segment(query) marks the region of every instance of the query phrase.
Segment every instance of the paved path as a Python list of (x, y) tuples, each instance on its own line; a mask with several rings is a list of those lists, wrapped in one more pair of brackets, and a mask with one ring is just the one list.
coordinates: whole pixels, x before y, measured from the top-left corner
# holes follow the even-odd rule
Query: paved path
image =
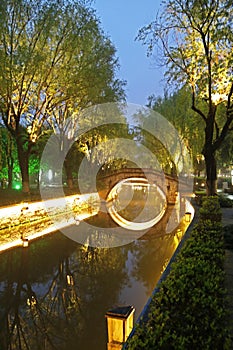
[[(225, 285), (227, 292), (228, 303), (230, 320), (231, 327), (232, 331), (232, 336), (233, 334), (233, 250), (227, 249), (225, 251), (225, 271), (226, 275), (225, 280)], [(222, 220), (223, 226), (233, 225), (233, 208), (222, 208)], [(231, 348), (232, 350), (233, 348), (233, 343)]]

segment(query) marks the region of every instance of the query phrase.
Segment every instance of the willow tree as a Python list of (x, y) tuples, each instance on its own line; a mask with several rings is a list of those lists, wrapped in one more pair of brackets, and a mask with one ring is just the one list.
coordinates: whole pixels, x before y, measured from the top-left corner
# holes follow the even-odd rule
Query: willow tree
[[(72, 84), (68, 84), (67, 79), (62, 77), (61, 81), (57, 81), (57, 89), (62, 95), (69, 85), (71, 85), (69, 93), (73, 97), (54, 105), (51, 109), (50, 115), (47, 121), (54, 131), (59, 137), (67, 135), (67, 127), (70, 135), (72, 128), (74, 133), (78, 125), (71, 126), (69, 120), (74, 120), (75, 125), (78, 118), (80, 128), (83, 128), (83, 122), (92, 128), (92, 120), (83, 120), (82, 111), (91, 106), (109, 102), (121, 101), (125, 99), (125, 95), (124, 90), (125, 82), (116, 78), (116, 71), (119, 67), (118, 59), (116, 56), (116, 50), (110, 40), (102, 31), (97, 20), (93, 17), (86, 27), (87, 30), (83, 31), (83, 35), (79, 39), (78, 45), (80, 54), (72, 59), (69, 63), (68, 73), (65, 75), (72, 77)], [(73, 185), (73, 174), (77, 169), (76, 157), (80, 158), (80, 150), (76, 142), (65, 157), (64, 166), (68, 188), (72, 189)], [(101, 137), (96, 130), (92, 130), (92, 135), (95, 140)], [(60, 140), (60, 151), (66, 153), (63, 145), (64, 139)], [(91, 146), (90, 134), (84, 137)]]
[[(208, 195), (216, 194), (217, 179), (216, 160), (216, 151), (220, 148), (227, 134), (233, 129), (233, 68), (233, 32), (232, 21), (233, 11), (232, 0), (164, 0), (162, 9), (158, 13), (154, 21), (140, 30), (138, 37), (148, 48), (148, 54), (152, 54), (157, 47), (158, 61), (165, 65), (168, 82), (177, 84), (179, 86), (189, 85), (192, 90), (192, 100), (191, 107), (204, 122), (204, 143), (202, 151), (205, 159), (207, 177), (206, 182)], [(221, 104), (221, 116), (217, 110)], [(206, 101), (204, 106), (200, 101)]]
[[(49, 1), (43, 0), (2, 0), (0, 4), (0, 113), (4, 123), (16, 141), (19, 161), (22, 177), (23, 192), (29, 192), (29, 158), (34, 145), (41, 133), (42, 126), (54, 113), (56, 109), (65, 108), (69, 109), (76, 105), (84, 106), (91, 102), (96, 94), (96, 85), (104, 84), (105, 74), (100, 75), (97, 67), (97, 63), (101, 66), (99, 41), (103, 38), (98, 22), (92, 9), (86, 6), (87, 1), (78, 0), (53, 0)], [(121, 84), (113, 79), (114, 73), (111, 74), (111, 81), (107, 81), (109, 89), (98, 90), (100, 97), (110, 91), (110, 87), (120, 88)], [(109, 49), (106, 43), (105, 49)]]
[[(204, 170), (204, 165), (203, 156), (200, 154), (202, 149), (204, 134), (199, 132), (200, 129), (204, 129), (204, 122), (195, 118), (195, 112), (190, 108), (191, 100), (190, 88), (188, 89), (185, 87), (177, 91), (171, 93), (171, 95), (165, 94), (164, 98), (156, 97), (153, 95), (148, 98), (148, 106), (167, 118), (174, 126), (178, 131), (180, 136), (184, 142), (188, 150), (190, 155), (193, 162), (194, 173), (198, 172), (198, 169)], [(204, 107), (204, 100), (202, 104)]]

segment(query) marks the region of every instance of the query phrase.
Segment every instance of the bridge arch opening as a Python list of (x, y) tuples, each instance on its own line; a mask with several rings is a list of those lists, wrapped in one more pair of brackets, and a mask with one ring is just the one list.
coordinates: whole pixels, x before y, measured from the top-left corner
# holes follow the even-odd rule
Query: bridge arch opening
[(113, 187), (108, 194), (106, 200), (108, 213), (115, 222), (122, 227), (131, 230), (144, 230), (152, 227), (161, 220), (165, 213), (167, 208), (167, 200), (166, 195), (162, 189), (157, 184), (148, 182), (148, 179), (140, 177), (129, 177), (120, 181), (115, 185)]

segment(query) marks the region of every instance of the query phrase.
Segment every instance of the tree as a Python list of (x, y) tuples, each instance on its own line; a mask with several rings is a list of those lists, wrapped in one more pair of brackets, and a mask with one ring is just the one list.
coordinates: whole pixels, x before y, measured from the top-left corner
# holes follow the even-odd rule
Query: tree
[[(167, 93), (164, 98), (152, 96), (148, 98), (149, 107), (158, 112), (167, 118), (174, 126), (178, 131), (180, 136), (183, 140), (192, 158), (193, 165), (194, 169), (194, 173), (200, 171), (200, 165), (203, 165), (203, 162), (200, 162), (200, 154), (202, 150), (203, 140), (203, 134), (198, 131), (204, 128), (204, 122), (195, 118), (195, 113), (190, 107), (192, 99), (190, 88), (183, 87), (183, 88), (170, 94)], [(204, 100), (202, 104), (204, 108)]]
[[(64, 164), (64, 167), (66, 171), (67, 179), (67, 184), (70, 189), (73, 184), (72, 173), (79, 173), (79, 179), (83, 183), (87, 181), (86, 191), (93, 191), (93, 188), (89, 187), (89, 177), (93, 175), (98, 168), (98, 172), (97, 176), (99, 181), (101, 182), (100, 177), (116, 167), (116, 163), (120, 167), (127, 161), (124, 159), (115, 159), (114, 155), (119, 153), (123, 154), (123, 147), (126, 155), (128, 150), (122, 144), (120, 152), (119, 149), (119, 142), (118, 138), (129, 138), (128, 128), (123, 117), (119, 115), (118, 118), (122, 120), (122, 124), (104, 124), (97, 127), (93, 127), (78, 137), (73, 144), (66, 156)], [(80, 128), (85, 127), (85, 118), (80, 117)], [(80, 177), (79, 168), (82, 162), (82, 174)], [(96, 112), (95, 120), (103, 116), (97, 116)], [(91, 123), (90, 118), (87, 123)], [(95, 111), (90, 108), (94, 113)], [(101, 125), (101, 118), (100, 123)]]
[[(61, 108), (69, 110), (74, 107), (79, 108), (89, 104), (108, 95), (112, 99), (123, 91), (121, 82), (113, 78), (116, 65), (115, 52), (109, 41), (103, 36), (93, 10), (85, 6), (86, 1), (78, 1), (54, 0), (50, 1), (40, 0), (2, 0), (0, 6), (0, 114), (5, 125), (16, 141), (19, 161), (22, 177), (23, 192), (29, 193), (29, 158), (34, 144), (40, 135), (44, 123)], [(102, 69), (104, 60), (107, 66), (109, 61), (108, 71)]]
[(13, 173), (19, 171), (19, 168), (17, 160), (17, 154), (15, 141), (12, 137), (8, 130), (0, 125), (0, 145), (1, 149), (0, 160), (0, 175), (1, 187), (5, 186), (4, 185), (4, 182), (7, 181), (7, 186), (9, 189), (12, 188), (13, 180)]
[[(216, 167), (216, 151), (220, 148), (228, 133), (233, 129), (233, 80), (232, 71), (233, 55), (232, 46), (233, 40), (232, 21), (233, 9), (231, 0), (226, 1), (220, 0), (165, 0), (163, 8), (154, 21), (140, 30), (137, 38), (148, 46), (148, 54), (152, 53), (155, 47), (161, 48), (163, 62), (167, 68), (166, 73), (169, 83), (175, 83), (179, 86), (189, 85), (192, 90), (192, 100), (191, 107), (205, 123), (203, 153), (206, 165), (206, 173), (207, 195), (216, 195), (217, 174)], [(219, 115), (218, 110), (221, 104), (221, 114), (224, 107), (224, 115)], [(206, 102), (204, 108), (202, 103), (203, 99)]]

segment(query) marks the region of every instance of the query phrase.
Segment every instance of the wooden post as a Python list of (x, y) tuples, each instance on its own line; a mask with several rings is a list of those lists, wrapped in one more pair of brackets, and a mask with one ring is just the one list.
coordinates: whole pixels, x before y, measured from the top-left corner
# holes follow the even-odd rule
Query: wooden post
[(118, 350), (122, 349), (122, 345), (125, 343), (129, 335), (133, 328), (133, 322), (134, 314), (135, 310), (133, 306), (125, 306), (121, 307), (118, 307), (108, 311), (105, 316), (107, 320), (108, 339), (107, 348), (109, 350)]

